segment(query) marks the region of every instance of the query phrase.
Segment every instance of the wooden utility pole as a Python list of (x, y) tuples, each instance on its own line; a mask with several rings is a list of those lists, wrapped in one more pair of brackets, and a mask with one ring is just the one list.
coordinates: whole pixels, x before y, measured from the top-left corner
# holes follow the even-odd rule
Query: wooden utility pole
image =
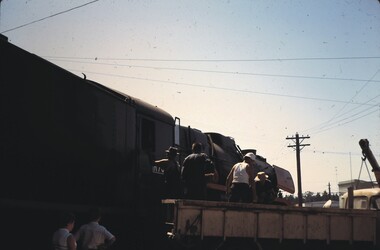
[(302, 207), (302, 193), (301, 174), (301, 170), (300, 155), (300, 151), (306, 146), (310, 146), (310, 144), (300, 144), (302, 143), (304, 139), (308, 139), (311, 137), (307, 136), (301, 136), (301, 138), (297, 132), (295, 136), (286, 138), (287, 140), (291, 140), (296, 144), (294, 145), (288, 145), (288, 147), (296, 148), (296, 152), (297, 168), (297, 172), (298, 192), (298, 206), (301, 207)]

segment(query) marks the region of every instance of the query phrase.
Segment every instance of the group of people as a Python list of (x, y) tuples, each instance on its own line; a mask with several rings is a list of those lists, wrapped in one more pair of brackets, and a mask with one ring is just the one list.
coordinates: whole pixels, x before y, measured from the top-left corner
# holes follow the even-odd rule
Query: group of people
[[(184, 160), (181, 167), (177, 159), (178, 149), (174, 147), (170, 147), (167, 151), (167, 158), (155, 161), (155, 165), (160, 167), (163, 171), (166, 198), (181, 198), (197, 200), (202, 200), (206, 199), (206, 186), (210, 176), (216, 182), (218, 178), (218, 174), (213, 163), (208, 156), (208, 155), (202, 152), (202, 144), (198, 142), (192, 143), (192, 153), (187, 156)], [(244, 155), (243, 161), (235, 164), (228, 175), (226, 181), (226, 192), (230, 202), (246, 202), (269, 203), (273, 202), (276, 196), (271, 182), (265, 172), (258, 171), (255, 154), (251, 152)]]
[(258, 171), (255, 164), (256, 158), (255, 153), (250, 152), (246, 154), (245, 153), (243, 161), (235, 164), (230, 171), (226, 179), (226, 194), (230, 196), (229, 201), (234, 202), (239, 202), (250, 203), (252, 202), (264, 204), (268, 204), (273, 202), (276, 196), (273, 186), (266, 173), (261, 171)]
[(180, 198), (200, 200), (206, 199), (206, 186), (208, 177), (216, 175), (214, 165), (208, 156), (208, 155), (202, 152), (202, 144), (198, 142), (192, 144), (192, 153), (185, 158), (181, 167), (177, 159), (178, 149), (174, 147), (170, 147), (167, 151), (167, 158), (155, 161), (155, 165), (163, 169), (164, 177), (166, 198)]
[[(177, 160), (178, 150), (174, 147), (170, 147), (167, 151), (167, 158), (155, 161), (156, 165), (163, 169), (163, 173), (165, 182), (165, 190), (167, 198), (181, 198), (198, 200), (202, 200), (206, 199), (206, 189), (207, 179), (211, 176), (214, 180), (218, 178), (214, 165), (208, 156), (202, 152), (202, 143), (193, 143), (192, 148), (192, 153), (185, 158), (181, 167)], [(99, 224), (101, 217), (101, 212), (99, 208), (94, 208), (89, 211), (89, 223), (81, 226), (75, 234), (71, 233), (74, 228), (75, 222), (75, 216), (71, 213), (63, 213), (60, 219), (60, 228), (53, 235), (52, 241), (54, 250), (76, 250), (79, 243), (79, 249), (87, 250), (106, 249), (112, 245), (116, 240), (115, 236), (111, 233), (103, 226)], [(256, 156), (251, 152), (244, 155), (243, 161), (235, 164), (229, 173), (226, 180), (226, 194), (230, 197), (229, 202), (246, 202), (269, 203), (273, 202), (275, 195), (272, 185), (265, 172), (259, 172), (255, 166)]]
[(101, 212), (99, 208), (92, 208), (89, 212), (89, 222), (81, 226), (78, 231), (74, 234), (71, 233), (74, 228), (75, 224), (75, 215), (71, 213), (65, 212), (61, 214), (60, 218), (60, 222), (59, 229), (54, 232), (52, 239), (52, 245), (54, 250), (77, 250), (77, 242), (79, 246), (78, 249), (87, 250), (104, 250), (108, 248), (115, 242), (116, 238), (113, 234), (108, 231), (105, 227), (99, 224), (101, 217)]

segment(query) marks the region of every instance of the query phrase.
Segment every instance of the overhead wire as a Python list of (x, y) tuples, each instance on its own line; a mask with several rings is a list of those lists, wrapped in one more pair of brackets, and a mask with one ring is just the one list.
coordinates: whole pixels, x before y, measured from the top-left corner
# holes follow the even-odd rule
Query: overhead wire
[(380, 94), (370, 99), (364, 103), (359, 105), (354, 108), (353, 108), (350, 110), (346, 111), (346, 112), (335, 117), (336, 118), (342, 117), (343, 116), (354, 111), (355, 110), (361, 107), (365, 104), (367, 104), (380, 97)]
[[(338, 120), (340, 121), (336, 121), (331, 124), (332, 123), (323, 123), (316, 126), (312, 128), (301, 131), (302, 132), (307, 132), (312, 133), (313, 130), (317, 131), (322, 130), (327, 127), (334, 125), (335, 125), (340, 122), (343, 120)], [(370, 99), (364, 103), (358, 105), (350, 110), (346, 111), (346, 112), (335, 117), (335, 119), (343, 116), (350, 113), (366, 104), (367, 104), (376, 99), (380, 97), (380, 94)], [(378, 107), (380, 104), (380, 103), (378, 104), (376, 104), (370, 108)], [(355, 114), (360, 114), (360, 112), (368, 111), (367, 107), (365, 110), (363, 110)], [(351, 118), (351, 117), (355, 115), (352, 115), (343, 119), (344, 120)]]
[(353, 60), (374, 59), (380, 59), (380, 56), (370, 56), (348, 57), (311, 57), (289, 58), (274, 58), (252, 59), (167, 59), (163, 58), (159, 59), (149, 58), (116, 58), (94, 57), (75, 57), (53, 56), (42, 56), (46, 58), (65, 59), (70, 59), (93, 60), (101, 60), (124, 61), (142, 61), (147, 62), (145, 61), (152, 62), (271, 62), (294, 61), (307, 61), (330, 60)]
[(63, 14), (74, 10), (94, 3), (99, 1), (101, 0), (93, 0), (93, 1), (83, 4), (79, 6), (74, 7), (67, 10), (63, 11), (50, 15), (46, 17), (41, 18), (37, 20), (32, 21), (18, 26), (4, 31), (1, 31), (0, 34), (2, 34), (18, 29), (25, 27), (30, 25), (47, 19)]
[[(357, 91), (356, 91), (354, 95), (349, 101), (349, 102), (353, 101), (355, 97), (359, 95), (362, 90), (369, 84), (372, 79), (374, 79), (375, 76), (379, 73), (380, 69), (378, 69), (372, 77)], [(338, 114), (348, 105), (346, 104), (328, 121), (328, 123), (334, 119), (335, 119)]]
[[(324, 129), (320, 129), (319, 131), (312, 133), (315, 134), (319, 134), (328, 130), (345, 125), (349, 123), (353, 122), (362, 118), (373, 114), (374, 113), (380, 111), (377, 109), (372, 111), (371, 111), (356, 118), (355, 118), (343, 123), (339, 123), (342, 121), (352, 118), (357, 115), (362, 114), (362, 112), (358, 113), (355, 114), (350, 117), (346, 118), (336, 122), (338, 124), (332, 125), (330, 125), (330, 127)], [(380, 103), (379, 104), (380, 106)]]
[(149, 66), (133, 65), (129, 65), (113, 63), (84, 62), (72, 61), (55, 59), (56, 61), (60, 61), (76, 63), (82, 63), (100, 65), (118, 66), (123, 67), (145, 68), (146, 69), (168, 70), (181, 71), (199, 72), (206, 73), (231, 74), (236, 75), (245, 75), (256, 76), (271, 77), (294, 78), (308, 79), (321, 80), (331, 80), (346, 81), (367, 82), (365, 83), (372, 82), (380, 82), (380, 80), (366, 79), (343, 78), (327, 77), (308, 76), (294, 75), (274, 74), (252, 73), (248, 72), (228, 71), (205, 70), (199, 69), (179, 68), (165, 67)]
[[(317, 134), (324, 131), (337, 127), (336, 124), (339, 123), (344, 120), (351, 118), (361, 113), (361, 112), (368, 111), (368, 109), (362, 111), (351, 116), (349, 116), (345, 118), (338, 121), (333, 121), (336, 119), (344, 115), (352, 112), (358, 108), (363, 105), (360, 105), (348, 111), (341, 115), (338, 114), (349, 104), (347, 103), (352, 103), (352, 102), (355, 98), (370, 82), (380, 71), (380, 69), (378, 69), (372, 77), (357, 91), (356, 92), (352, 98), (331, 118), (327, 121), (320, 124), (309, 129), (304, 130), (303, 132), (310, 131), (308, 132), (315, 130), (314, 134)], [(379, 94), (366, 102), (367, 103), (368, 103), (373, 100), (380, 96)], [(380, 104), (377, 104), (371, 107), (372, 108), (379, 105)], [(355, 121), (357, 119), (355, 119), (351, 121)], [(329, 129), (325, 128), (330, 127)], [(371, 112), (371, 114), (373, 113), (375, 112)], [(343, 123), (346, 124), (348, 123)]]
[[(180, 82), (176, 81), (164, 80), (145, 78), (122, 75), (95, 72), (91, 71), (86, 71), (86, 73), (107, 76), (117, 77), (131, 79), (146, 81), (166, 83), (172, 84), (179, 85), (194, 87), (210, 89), (214, 89), (228, 91), (241, 92), (255, 94), (266, 95), (291, 98), (302, 99), (317, 101), (322, 101), (338, 103), (347, 103), (347, 101), (336, 100), (323, 98), (309, 97), (302, 96), (290, 95), (275, 93), (255, 91), (249, 90), (237, 89), (222, 87), (210, 86), (190, 83)], [(375, 106), (377, 105), (358, 103), (354, 102), (350, 104), (361, 105)], [(83, 70), (72, 69), (67, 70), (83, 73)]]

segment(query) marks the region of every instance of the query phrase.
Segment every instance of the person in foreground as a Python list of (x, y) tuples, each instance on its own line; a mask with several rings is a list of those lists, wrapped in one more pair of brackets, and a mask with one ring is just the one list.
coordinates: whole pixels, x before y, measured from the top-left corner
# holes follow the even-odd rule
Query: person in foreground
[(111, 233), (103, 226), (98, 224), (101, 218), (101, 212), (99, 208), (90, 209), (89, 214), (90, 218), (90, 222), (86, 224), (81, 226), (79, 230), (75, 233), (75, 237), (78, 242), (80, 242), (81, 249), (86, 250), (93, 250), (106, 249), (110, 247), (115, 241), (116, 237)]
[(72, 213), (68, 213), (66, 212), (61, 214), (60, 219), (59, 226), (61, 227), (56, 231), (54, 232), (52, 240), (53, 248), (55, 250), (76, 250), (77, 245), (74, 237), (71, 233), (74, 227), (75, 223), (75, 217)]

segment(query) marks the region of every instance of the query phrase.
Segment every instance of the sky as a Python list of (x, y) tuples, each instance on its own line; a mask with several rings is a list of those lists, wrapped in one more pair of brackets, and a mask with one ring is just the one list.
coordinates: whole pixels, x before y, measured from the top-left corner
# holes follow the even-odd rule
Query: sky
[(99, 0), (28, 0), (20, 1), (2, 0), (0, 4), (0, 33), (8, 37), (10, 42), (80, 76), (85, 73), (87, 78), (162, 108), (174, 117), (179, 117), (182, 125), (199, 129), (204, 132), (215, 132), (232, 137), (242, 149), (253, 148), (271, 164), (287, 169), (292, 175), (297, 189), (296, 153), (292, 147), (295, 134), (306, 137), (302, 143), (308, 145), (301, 150), (301, 165), (302, 191), (319, 192), (328, 191), (329, 182), (333, 193), (338, 191), (338, 182), (354, 179), (375, 180), (369, 162), (363, 162), (359, 140), (365, 138), (369, 140), (371, 150), (380, 163), (380, 4), (377, 0), (360, 0), (240, 1), (191, 1), (171, 0), (149, 1)]

